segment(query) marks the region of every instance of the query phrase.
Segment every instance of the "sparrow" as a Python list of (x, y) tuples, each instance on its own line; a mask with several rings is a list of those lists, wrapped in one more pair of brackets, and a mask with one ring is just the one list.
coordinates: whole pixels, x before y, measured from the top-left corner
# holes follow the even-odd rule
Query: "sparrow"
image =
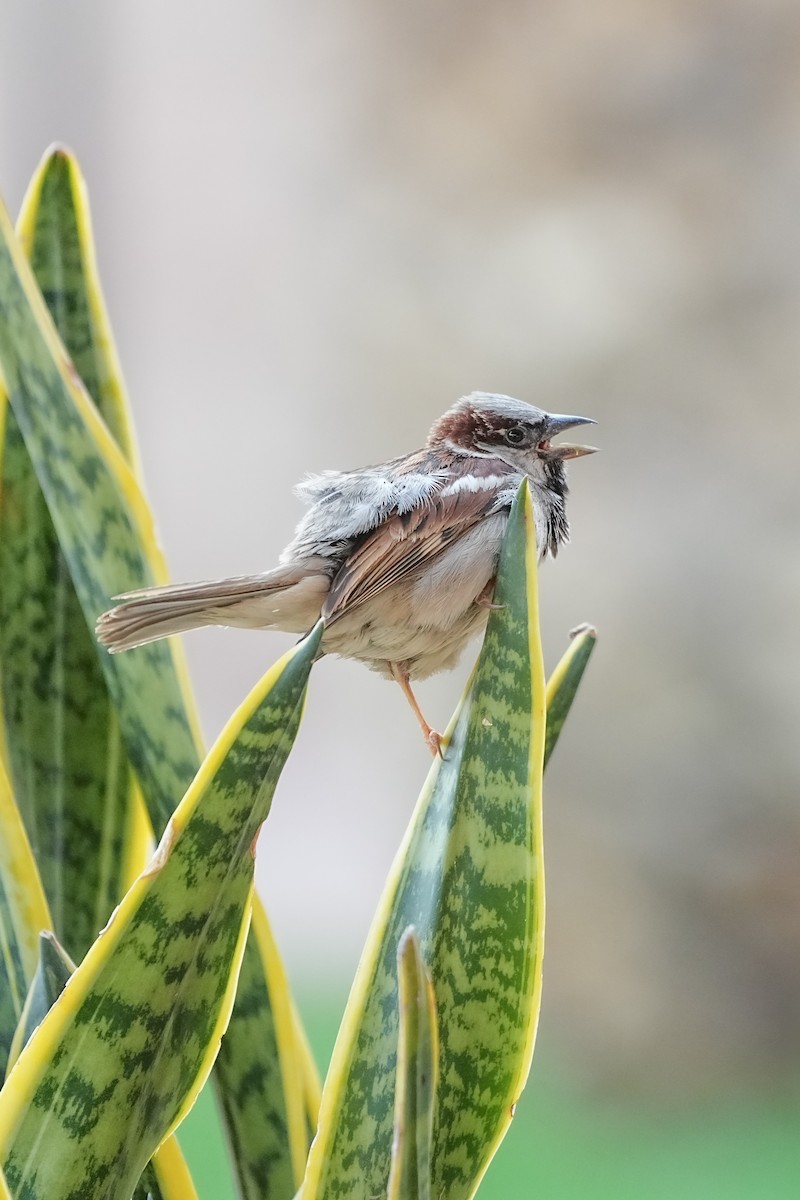
[(594, 452), (592, 447), (552, 443), (551, 439), (576, 426), (595, 423), (589, 418), (554, 414), (505, 395), (475, 392), (459, 400), (434, 423), (423, 448), (381, 464), (346, 472), (328, 471), (308, 478), (295, 489), (308, 508), (275, 569), (259, 574), (144, 589), (113, 597), (121, 602), (97, 621), (97, 638), (112, 654), (206, 625), (270, 629), (303, 635), (323, 618), (322, 652), (358, 660), (401, 686), (432, 752), (441, 754), (441, 737), (423, 717), (410, 683), (454, 666), (467, 642), (486, 626), (502, 540), (513, 499), (524, 476), (529, 480), (540, 561), (568, 540), (565, 461)]

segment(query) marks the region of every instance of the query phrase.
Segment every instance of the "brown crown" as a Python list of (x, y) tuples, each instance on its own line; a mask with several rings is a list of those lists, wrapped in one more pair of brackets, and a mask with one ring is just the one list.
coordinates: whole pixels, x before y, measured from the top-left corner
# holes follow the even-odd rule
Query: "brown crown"
[(480, 409), (471, 405), (449, 409), (432, 427), (426, 444), (432, 446), (448, 440), (457, 445), (467, 448), (475, 446), (477, 442), (488, 443), (498, 440), (503, 431), (518, 422)]

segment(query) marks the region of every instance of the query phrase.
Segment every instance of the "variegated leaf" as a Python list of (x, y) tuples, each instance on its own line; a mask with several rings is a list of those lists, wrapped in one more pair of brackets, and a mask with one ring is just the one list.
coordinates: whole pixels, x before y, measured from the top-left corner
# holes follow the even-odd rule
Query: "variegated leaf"
[[(153, 532), (152, 518), (136, 478), (95, 409), (58, 340), (4, 215), (0, 212), (0, 370), (44, 494), (87, 622), (90, 626), (115, 593), (165, 579), (163, 562)], [(255, 943), (248, 944), (241, 970), (240, 993), (215, 1073), (230, 1141), (235, 1150), (240, 1189), (247, 1200), (266, 1194), (288, 1200), (299, 1182), (298, 1165), (304, 1161), (308, 1143), (308, 1121), (292, 1117), (309, 1094), (302, 1083), (315, 1073), (302, 1037), (280, 1046), (270, 997), (284, 986), (283, 974), (273, 982)], [(100, 650), (100, 662), (118, 715), (127, 751), (136, 771), (154, 827), (162, 830), (176, 801), (191, 779), (200, 758), (199, 727), (188, 687), (183, 657), (174, 640), (113, 657)]]
[(394, 1130), (387, 1200), (431, 1200), (431, 1179), (434, 1118), (438, 1083), (438, 1038), (435, 997), (432, 983), (424, 962), (415, 930), (410, 926), (401, 939), (398, 949), (398, 976), (399, 1026), (394, 1111)]
[[(6, 417), (0, 511), (0, 674), (4, 722), (15, 794), (43, 880), (56, 933), (77, 959), (83, 956), (123, 893), (124, 838), (131, 819), (132, 777), (116, 714), (109, 698), (91, 632), (87, 627), (43, 494), (13, 413)], [(129, 456), (132, 445), (116, 358), (105, 318), (96, 274), (84, 185), (72, 157), (58, 149), (46, 155), (28, 191), (18, 225), (20, 237), (63, 342), (102, 416)]]
[(170, 821), (149, 869), (133, 886), (20, 1057), (0, 1096), (0, 1161), (15, 1197), (69, 1200), (85, 1195), (97, 1200), (127, 1200), (151, 1155), (190, 1107), (211, 1068), (230, 1015), (249, 922), (253, 883), (253, 846), (299, 724), (309, 670), (319, 646), (320, 627), (269, 672), (229, 723)]
[(39, 932), (39, 955), (36, 970), (31, 981), (17, 1028), (11, 1045), (7, 1070), (10, 1072), (23, 1049), (58, 997), (75, 969), (75, 965), (66, 953), (50, 929)]
[(570, 645), (548, 681), (546, 694), (547, 710), (547, 722), (544, 761), (546, 766), (559, 738), (590, 657), (596, 643), (597, 632), (591, 625), (583, 625), (572, 632)]
[[(40, 934), (39, 943), (39, 963), (29, 990), (21, 1021), (14, 1039), (10, 1061), (12, 1066), (25, 1045), (57, 1000), (76, 967), (50, 931)], [(166, 1139), (146, 1168), (134, 1192), (133, 1200), (197, 1200), (195, 1188), (176, 1138), (173, 1134)]]
[(4, 1077), (11, 1045), (24, 1008), (29, 982), (35, 973), (38, 961), (38, 931), (50, 928), (50, 916), (38, 872), (3, 762), (0, 756), (0, 1081)]

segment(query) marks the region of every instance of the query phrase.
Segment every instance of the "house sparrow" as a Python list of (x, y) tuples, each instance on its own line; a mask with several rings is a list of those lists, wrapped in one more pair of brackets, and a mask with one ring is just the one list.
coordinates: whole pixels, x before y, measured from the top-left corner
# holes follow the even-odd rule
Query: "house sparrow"
[(551, 438), (578, 425), (594, 423), (589, 418), (555, 415), (507, 396), (476, 392), (458, 401), (433, 425), (424, 448), (382, 464), (347, 472), (330, 471), (306, 479), (296, 490), (309, 507), (275, 569), (262, 574), (144, 589), (114, 598), (124, 602), (100, 616), (97, 637), (113, 653), (202, 626), (222, 625), (306, 633), (321, 616), (325, 623), (322, 651), (356, 659), (401, 685), (433, 753), (440, 752), (440, 736), (425, 720), (409, 683), (453, 666), (469, 639), (486, 626), (502, 539), (510, 507), (524, 475), (529, 479), (540, 560), (567, 540), (565, 460), (591, 453), (591, 447), (551, 443)]

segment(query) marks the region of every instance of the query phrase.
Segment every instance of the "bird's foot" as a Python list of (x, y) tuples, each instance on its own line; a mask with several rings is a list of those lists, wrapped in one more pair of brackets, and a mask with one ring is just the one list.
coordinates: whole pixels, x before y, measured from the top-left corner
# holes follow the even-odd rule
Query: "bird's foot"
[(494, 611), (503, 609), (505, 606), (493, 602), (493, 596), (496, 580), (493, 576), (487, 583), (475, 601), (476, 605)]
[(428, 728), (425, 738), (426, 742), (434, 758), (437, 754), (441, 760), (445, 757), (442, 748), (442, 744), (443, 740), (442, 735), (432, 728)]
[(410, 685), (407, 665), (400, 663), (388, 663), (392, 674), (401, 687), (416, 717), (422, 731), (426, 744), (434, 756), (438, 754), (440, 758), (444, 757), (441, 747), (443, 737), (428, 724), (418, 704)]

